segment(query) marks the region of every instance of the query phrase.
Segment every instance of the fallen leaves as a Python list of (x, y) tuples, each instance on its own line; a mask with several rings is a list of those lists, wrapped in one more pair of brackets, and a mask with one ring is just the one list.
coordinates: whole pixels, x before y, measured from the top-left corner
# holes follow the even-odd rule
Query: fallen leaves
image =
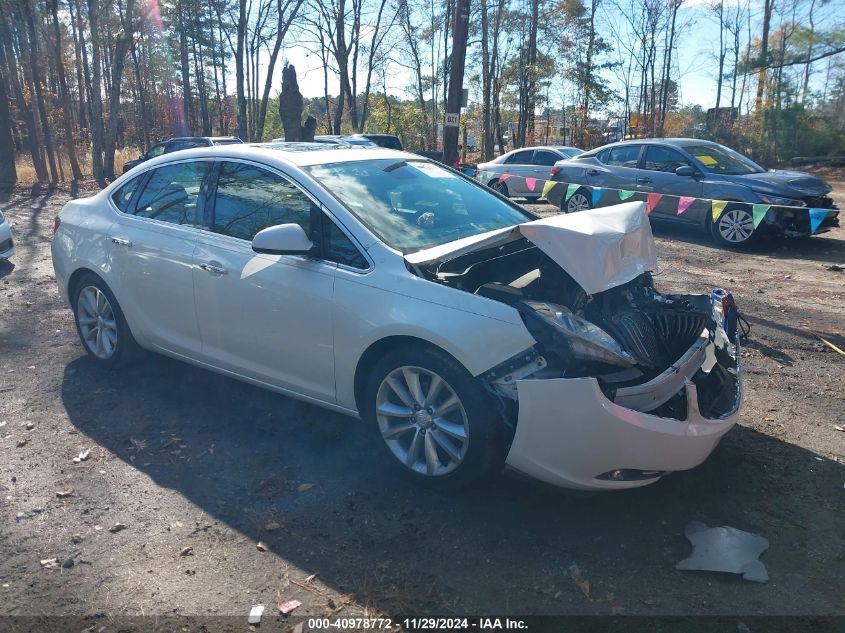
[(75, 493), (73, 489), (69, 489), (65, 491), (57, 491), (55, 492), (55, 496), (60, 499), (66, 498), (71, 496)]
[(262, 552), (266, 552), (269, 548), (268, 547), (264, 542), (260, 541), (258, 541), (256, 545), (257, 549)]
[(577, 565), (573, 564), (569, 568), (569, 574), (570, 576), (586, 598), (591, 599), (590, 592), (590, 582), (588, 579), (584, 578), (580, 569)]
[(58, 558), (51, 558), (47, 559), (40, 560), (40, 564), (43, 569), (53, 569), (59, 567), (59, 562)]
[(316, 484), (314, 483), (303, 483), (298, 486), (298, 491), (300, 492), (304, 492), (309, 490), (316, 486)]
[(109, 528), (109, 532), (114, 533), (116, 533), (124, 530), (127, 529), (127, 525), (119, 522), (113, 525), (113, 526)]
[(278, 522), (274, 520), (275, 521), (269, 521), (265, 526), (265, 531), (270, 532), (272, 532), (280, 529), (282, 525)]
[(180, 556), (182, 557), (193, 556), (194, 552), (192, 546), (188, 546), (183, 548), (180, 552)]

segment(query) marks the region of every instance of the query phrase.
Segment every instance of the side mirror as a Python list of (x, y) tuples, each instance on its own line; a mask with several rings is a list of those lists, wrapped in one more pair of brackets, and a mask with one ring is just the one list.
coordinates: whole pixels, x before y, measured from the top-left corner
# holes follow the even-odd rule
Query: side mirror
[(314, 252), (315, 246), (308, 238), (305, 232), (300, 225), (292, 223), (272, 226), (257, 232), (252, 241), (252, 248), (255, 252), (276, 255), (307, 255)]
[(686, 165), (681, 165), (675, 169), (675, 174), (679, 176), (686, 177), (692, 177), (696, 176), (697, 172), (692, 166)]

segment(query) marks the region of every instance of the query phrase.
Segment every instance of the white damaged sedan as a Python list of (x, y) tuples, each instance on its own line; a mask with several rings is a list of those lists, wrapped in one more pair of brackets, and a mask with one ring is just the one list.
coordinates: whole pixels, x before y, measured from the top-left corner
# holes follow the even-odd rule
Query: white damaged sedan
[(506, 466), (554, 485), (589, 490), (632, 488), (702, 463), (737, 420), (742, 395), (737, 351), (720, 325), (719, 307), (708, 296), (663, 294), (654, 289), (655, 247), (642, 202), (541, 219), (453, 170), (410, 154), (379, 149), (340, 149), (282, 144), (209, 147), (182, 151), (151, 160), (91, 198), (70, 201), (57, 217), (52, 256), (60, 292), (72, 309), (83, 346), (96, 363), (115, 367), (145, 348), (365, 420), (379, 428), (388, 458), (417, 481), (445, 488), (460, 487)]

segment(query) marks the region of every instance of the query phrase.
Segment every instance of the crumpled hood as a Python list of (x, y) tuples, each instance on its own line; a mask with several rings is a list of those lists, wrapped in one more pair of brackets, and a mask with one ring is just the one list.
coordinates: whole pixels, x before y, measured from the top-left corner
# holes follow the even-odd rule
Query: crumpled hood
[(748, 186), (757, 191), (783, 197), (800, 198), (804, 196), (823, 196), (831, 191), (831, 186), (816, 176), (803, 172), (780, 170), (773, 170), (764, 172), (744, 175), (730, 176), (724, 176), (730, 180)]
[(656, 250), (644, 202), (631, 202), (617, 205), (545, 218), (451, 242), (404, 256), (409, 263), (418, 265), (447, 260), (474, 251), (506, 243), (523, 237), (532, 242), (569, 274), (588, 294), (595, 294), (630, 281), (645, 272), (657, 270)]

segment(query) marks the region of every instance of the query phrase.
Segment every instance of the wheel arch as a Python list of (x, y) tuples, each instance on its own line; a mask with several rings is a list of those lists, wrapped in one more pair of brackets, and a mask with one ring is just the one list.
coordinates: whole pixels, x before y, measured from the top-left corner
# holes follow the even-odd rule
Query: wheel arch
[(354, 394), (356, 407), (360, 416), (362, 409), (362, 403), (369, 373), (382, 357), (390, 351), (403, 347), (415, 347), (429, 349), (444, 355), (471, 373), (460, 360), (443, 348), (427, 340), (418, 337), (407, 335), (391, 335), (373, 342), (363, 353), (360, 357), (355, 370), (354, 379)]
[(97, 278), (111, 290), (111, 287), (108, 283), (97, 271), (87, 267), (83, 266), (73, 271), (68, 280), (67, 284), (68, 300), (71, 305), (75, 310), (75, 298), (77, 287), (81, 279), (90, 274)]

